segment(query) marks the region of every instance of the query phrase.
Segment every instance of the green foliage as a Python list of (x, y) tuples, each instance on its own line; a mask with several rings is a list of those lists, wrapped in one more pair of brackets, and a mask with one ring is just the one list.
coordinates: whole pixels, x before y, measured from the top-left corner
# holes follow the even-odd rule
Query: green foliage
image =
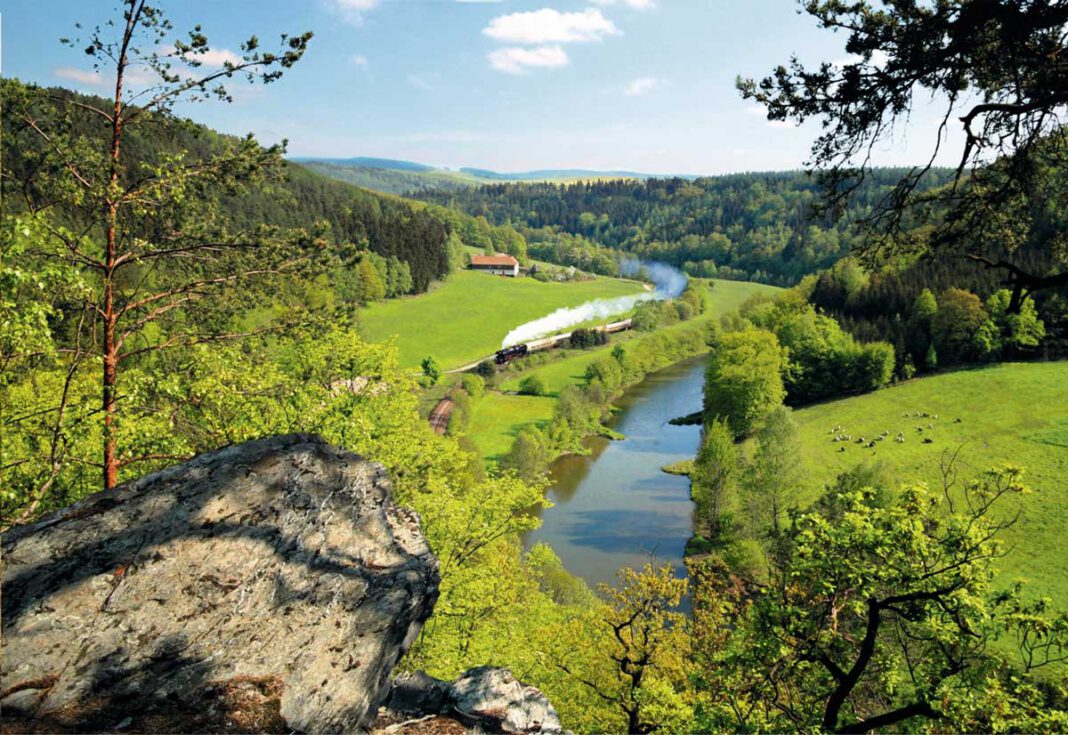
[(485, 393), (485, 381), (480, 375), (474, 374), (465, 374), (461, 380), (464, 391), (474, 399), (480, 398)]
[(609, 338), (607, 333), (603, 330), (582, 328), (577, 328), (573, 330), (569, 339), (569, 345), (573, 348), (584, 349), (595, 346), (599, 346), (607, 344)]
[(748, 533), (751, 538), (760, 539), (769, 536), (774, 539), (778, 536), (782, 518), (786, 510), (786, 503), (795, 498), (800, 476), (800, 446), (797, 427), (792, 418), (790, 409), (779, 405), (769, 412), (756, 436), (756, 449), (751, 462), (746, 468), (744, 483), (744, 499), (748, 520)]
[(1017, 312), (1010, 311), (1011, 293), (1005, 289), (1000, 289), (987, 299), (986, 306), (994, 323), (998, 328), (1001, 338), (1007, 346), (1015, 350), (1037, 347), (1046, 335), (1045, 325), (1038, 315), (1033, 300), (1027, 296), (1023, 299)]
[(937, 349), (940, 361), (951, 364), (988, 358), (1000, 350), (1000, 336), (980, 300), (975, 294), (960, 289), (952, 288), (941, 297), (939, 309), (931, 321), (932, 342)]
[(547, 389), (545, 384), (539, 375), (531, 375), (521, 379), (519, 392), (523, 395), (538, 396), (546, 395)]
[(773, 331), (789, 356), (789, 363), (783, 375), (788, 401), (792, 403), (806, 403), (846, 393), (875, 390), (889, 384), (895, 365), (894, 347), (886, 343), (859, 344), (831, 318), (817, 313), (811, 305), (801, 301), (795, 295), (753, 306), (743, 312), (755, 325)]
[(713, 343), (706, 374), (704, 393), (704, 408), (706, 424), (719, 419), (725, 420), (736, 438), (750, 434), (769, 412), (781, 403), (785, 395), (781, 374), (782, 364), (782, 352), (775, 335), (765, 331), (752, 330), (729, 332), (718, 335)]
[(529, 482), (535, 482), (540, 481), (544, 478), (548, 464), (552, 457), (548, 438), (537, 427), (527, 427), (520, 431), (516, 438), (510, 451), (502, 463), (503, 467), (514, 470), (520, 477)]
[(441, 370), (439, 365), (433, 356), (426, 356), (421, 363), (421, 370), (431, 385), (436, 384), (441, 374)]
[[(737, 637), (732, 636), (727, 665), (742, 676), (729, 698), (747, 703), (771, 724), (784, 717), (795, 726), (832, 731), (844, 728), (859, 732), (939, 719), (952, 702), (985, 695), (991, 670), (1010, 671), (990, 650), (990, 643), (1004, 636), (1031, 635), (1044, 653), (1062, 654), (1068, 625), (1060, 617), (1045, 610), (1032, 618), (1019, 612), (1027, 606), (1016, 591), (997, 590), (991, 585), (993, 560), (999, 556), (998, 534), (1006, 527), (990, 510), (1006, 496), (1024, 492), (1017, 469), (991, 472), (940, 498), (921, 486), (906, 487), (892, 505), (880, 506), (868, 490), (831, 488), (816, 509), (795, 515), (776, 554), (771, 556), (771, 583), (758, 589)], [(1016, 676), (1027, 676), (1037, 662), (1026, 658)]]
[(726, 541), (739, 507), (737, 491), (739, 464), (739, 456), (732, 431), (723, 419), (717, 419), (705, 427), (702, 443), (695, 460), (691, 474), (691, 497), (696, 505), (695, 520), (697, 533), (706, 535), (711, 545), (723, 545)]
[(586, 688), (611, 707), (601, 721), (593, 723), (591, 730), (636, 733), (648, 733), (662, 727), (687, 729), (692, 718), (688, 699), (687, 654), (690, 646), (686, 617), (676, 609), (687, 588), (687, 579), (677, 579), (671, 566), (654, 567), (650, 563), (640, 572), (630, 569), (621, 570), (617, 587), (600, 587), (606, 603), (589, 609), (558, 631), (551, 655), (555, 665), (566, 673), (574, 685)]

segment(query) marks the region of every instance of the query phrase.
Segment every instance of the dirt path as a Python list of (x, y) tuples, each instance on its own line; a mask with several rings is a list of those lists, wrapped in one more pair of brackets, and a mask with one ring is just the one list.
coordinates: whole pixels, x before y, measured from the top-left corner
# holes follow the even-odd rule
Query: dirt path
[(455, 403), (449, 398), (444, 398), (434, 407), (429, 416), (429, 423), (436, 434), (441, 435), (445, 434), (449, 419)]

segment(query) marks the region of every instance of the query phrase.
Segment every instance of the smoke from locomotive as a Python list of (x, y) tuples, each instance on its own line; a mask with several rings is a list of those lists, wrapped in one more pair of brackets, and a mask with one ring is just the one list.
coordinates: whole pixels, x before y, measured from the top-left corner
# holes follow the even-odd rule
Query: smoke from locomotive
[(620, 270), (622, 275), (636, 275), (640, 271), (655, 283), (655, 291), (610, 299), (597, 299), (575, 307), (560, 308), (546, 316), (521, 325), (508, 333), (502, 342), (502, 348), (529, 342), (590, 320), (603, 319), (628, 311), (640, 302), (678, 297), (686, 287), (688, 277), (677, 269), (664, 263), (629, 259), (621, 262)]

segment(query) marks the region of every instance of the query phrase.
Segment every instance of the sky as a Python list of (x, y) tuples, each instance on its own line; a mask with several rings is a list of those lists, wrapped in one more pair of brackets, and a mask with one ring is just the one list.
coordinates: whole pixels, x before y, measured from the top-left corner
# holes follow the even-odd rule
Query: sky
[[(286, 139), (290, 156), (394, 158), (453, 168), (468, 166), (505, 172), (555, 168), (637, 171), (658, 174), (704, 174), (801, 168), (820, 129), (816, 121), (800, 126), (765, 120), (762, 110), (741, 98), (734, 86), (736, 76), (760, 77), (795, 53), (806, 63), (843, 60), (845, 37), (820, 28), (790, 0), (158, 0), (180, 33), (200, 23), (215, 53), (205, 63), (225, 58), (253, 33), (266, 44), (282, 33), (315, 32), (306, 56), (279, 81), (259, 88), (233, 82), (235, 102), (186, 104), (178, 112), (228, 134), (254, 133), (264, 144)], [(110, 82), (93, 73), (86, 54), (60, 45), (59, 38), (76, 35), (75, 22), (90, 26), (118, 17), (113, 0), (4, 0), (2, 7), (2, 72), (12, 78), (106, 94)], [(875, 162), (883, 166), (926, 161), (937, 129), (937, 109), (917, 109), (908, 127), (876, 152)]]

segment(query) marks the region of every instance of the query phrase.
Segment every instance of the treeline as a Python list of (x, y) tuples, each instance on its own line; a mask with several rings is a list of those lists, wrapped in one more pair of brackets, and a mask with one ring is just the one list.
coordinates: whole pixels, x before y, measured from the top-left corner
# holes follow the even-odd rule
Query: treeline
[[(859, 239), (854, 223), (872, 210), (904, 172), (895, 168), (878, 171), (858, 189), (842, 219), (837, 222), (829, 215), (813, 218), (813, 208), (820, 196), (818, 181), (801, 172), (745, 174), (690, 180), (676, 178), (572, 183), (500, 184), (452, 192), (423, 191), (417, 197), (458, 208), (496, 224), (511, 224), (525, 236), (532, 255), (600, 273), (612, 273), (610, 264), (619, 252), (676, 265), (692, 275), (792, 285), (805, 275), (833, 265)], [(940, 185), (949, 179), (949, 171), (936, 170), (926, 175), (920, 189)]]

